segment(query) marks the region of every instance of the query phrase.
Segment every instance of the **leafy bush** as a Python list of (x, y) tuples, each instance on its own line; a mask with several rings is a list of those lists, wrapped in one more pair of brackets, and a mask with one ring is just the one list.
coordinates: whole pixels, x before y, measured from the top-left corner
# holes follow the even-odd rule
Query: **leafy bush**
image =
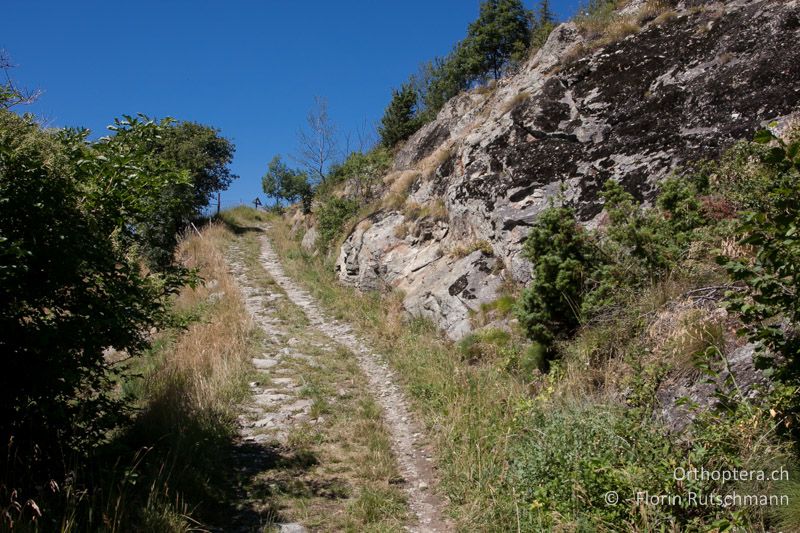
[[(521, 498), (520, 515), (523, 530), (616, 531), (623, 523), (625, 529), (641, 531), (652, 530), (709, 531), (714, 530), (759, 530), (770, 521), (758, 507), (691, 506), (685, 503), (690, 491), (703, 496), (726, 494), (733, 489), (741, 493), (778, 494), (781, 487), (770, 483), (756, 488), (701, 477), (676, 479), (676, 469), (704, 468), (708, 470), (738, 468), (767, 469), (778, 468), (773, 458), (783, 465), (792, 463), (778, 448), (757, 438), (771, 423), (763, 417), (756, 418), (745, 409), (733, 415), (715, 413), (705, 414), (692, 431), (690, 440), (678, 444), (659, 428), (650, 416), (627, 408), (605, 404), (591, 405), (542, 397), (518, 406), (509, 480), (511, 490)], [(638, 494), (682, 496), (685, 501), (665, 500), (656, 505), (636, 501)], [(612, 493), (618, 497), (617, 501), (605, 499)]]
[(755, 248), (755, 258), (720, 258), (733, 279), (744, 284), (745, 292), (732, 292), (728, 294), (730, 308), (738, 312), (745, 325), (742, 333), (759, 345), (760, 353), (757, 363), (760, 368), (769, 370), (784, 387), (784, 401), (777, 407), (794, 422), (786, 422), (797, 433), (796, 422), (800, 407), (797, 393), (800, 388), (800, 234), (797, 227), (800, 222), (800, 141), (785, 143), (765, 130), (756, 135), (756, 141), (768, 147), (760, 153), (753, 173), (757, 179), (751, 186), (754, 190), (740, 196), (740, 201), (751, 209), (743, 213), (738, 229), (742, 237), (741, 244)]
[(386, 147), (378, 147), (366, 153), (358, 152), (352, 152), (342, 164), (332, 167), (326, 186), (320, 189), (318, 196), (322, 197), (329, 193), (331, 187), (338, 184), (345, 184), (350, 198), (362, 204), (368, 203), (374, 199), (384, 176), (391, 166), (392, 160), (392, 153)]
[(262, 178), (262, 188), (266, 195), (273, 197), (276, 201), (279, 208), (280, 206), (280, 201), (284, 200), (288, 202), (302, 201), (304, 209), (307, 213), (311, 208), (312, 189), (307, 174), (294, 169), (290, 169), (287, 165), (282, 162), (280, 156), (275, 156), (269, 164), (267, 172)]
[(95, 143), (87, 142), (88, 131), (46, 132), (27, 118), (0, 110), (0, 236), (0, 345), (5, 358), (0, 387), (0, 440), (8, 447), (0, 471), (17, 487), (27, 487), (63, 476), (65, 460), (79, 460), (104, 441), (109, 431), (125, 419), (126, 406), (112, 394), (116, 369), (104, 356), (109, 347), (133, 357), (148, 345), (148, 331), (165, 320), (166, 297), (190, 279), (186, 270), (171, 268), (158, 272), (143, 268), (143, 258), (155, 252), (173, 252), (169, 244), (149, 230), (156, 221), (178, 218), (186, 210), (173, 193), (189, 187), (190, 176), (155, 150), (170, 122), (127, 117), (114, 125), (114, 134)]
[[(614, 408), (604, 406), (556, 405), (527, 408), (520, 422), (521, 435), (512, 453), (512, 480), (526, 505), (523, 509), (525, 522), (542, 530), (549, 530), (558, 525), (578, 524), (582, 530), (593, 530), (605, 523), (621, 524), (631, 520), (631, 510), (628, 505), (606, 505), (605, 494), (616, 490), (623, 498), (633, 496), (635, 492), (671, 478), (672, 471), (662, 467), (654, 476), (663, 459), (652, 457), (653, 451), (669, 447), (666, 440), (657, 447), (653, 441), (659, 437), (644, 432), (632, 418), (627, 418)], [(663, 457), (669, 459), (668, 451)]]
[(330, 245), (341, 233), (344, 227), (345, 223), (357, 213), (359, 209), (359, 203), (354, 200), (336, 197), (333, 197), (321, 204), (317, 213), (317, 217), (319, 236), (319, 246), (325, 251)]
[(665, 181), (655, 209), (642, 209), (631, 195), (612, 179), (606, 182), (602, 193), (609, 222), (604, 231), (587, 231), (579, 226), (572, 209), (552, 207), (542, 213), (530, 232), (523, 254), (533, 262), (533, 279), (521, 298), (518, 315), (530, 338), (550, 348), (555, 340), (567, 338), (584, 322), (619, 304), (626, 288), (631, 289), (644, 287), (664, 278), (679, 264), (691, 244), (704, 236), (697, 231), (718, 221), (708, 214), (708, 204), (702, 200), (709, 189), (708, 175), (702, 171), (688, 176), (675, 177)]
[[(108, 139), (112, 145), (126, 142), (126, 150), (135, 150), (139, 158), (151, 165), (150, 172), (159, 172), (172, 168), (184, 172), (187, 178), (161, 190), (157, 208), (150, 210), (150, 217), (142, 218), (137, 225), (137, 231), (150, 245), (142, 250), (151, 267), (167, 271), (173, 263), (173, 253), (179, 233), (194, 219), (198, 218), (215, 193), (226, 189), (236, 176), (232, 175), (227, 165), (231, 163), (235, 149), (230, 141), (219, 135), (219, 130), (193, 122), (176, 122), (168, 119), (159, 123), (158, 135), (147, 137), (130, 135), (122, 122), (111, 128), (116, 134)], [(107, 147), (102, 141), (93, 147), (101, 151)], [(123, 122), (130, 121), (128, 116)]]

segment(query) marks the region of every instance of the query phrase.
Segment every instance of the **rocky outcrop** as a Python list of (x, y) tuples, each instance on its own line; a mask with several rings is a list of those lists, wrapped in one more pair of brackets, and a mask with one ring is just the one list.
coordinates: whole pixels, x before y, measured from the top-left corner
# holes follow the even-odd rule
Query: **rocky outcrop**
[(735, 349), (726, 359), (726, 365), (720, 367), (714, 376), (701, 376), (675, 372), (665, 381), (661, 383), (656, 393), (658, 404), (655, 414), (665, 427), (674, 432), (680, 432), (694, 419), (697, 413), (709, 412), (720, 404), (721, 400), (718, 394), (723, 393), (740, 400), (752, 401), (768, 390), (770, 385), (764, 374), (755, 367), (754, 360), (756, 349), (755, 344), (747, 344)]
[[(436, 120), (418, 131), (396, 155), (396, 170), (417, 169), (419, 176), (410, 186), (405, 206), (443, 204), (447, 217), (409, 217), (404, 209), (383, 209), (358, 225), (342, 247), (337, 265), (341, 280), (365, 289), (398, 288), (405, 292), (405, 307), (412, 313), (430, 316), (455, 339), (469, 330), (469, 311), (495, 298), (505, 276), (524, 283), (530, 272), (520, 252), (529, 227), (551, 202), (567, 202), (574, 205), (585, 224), (595, 224), (603, 207), (597, 193), (607, 179), (615, 179), (645, 203), (653, 197), (661, 179), (690, 162), (717, 156), (735, 141), (749, 137), (761, 126), (793, 112), (800, 101), (800, 11), (797, 1), (735, 0), (726, 2), (693, 2), (699, 9), (681, 3), (676, 14), (645, 25), (640, 32), (589, 53), (575, 24), (559, 25), (545, 45), (518, 73), (492, 86), (460, 95), (447, 104)], [(467, 248), (466, 256), (453, 251)]]

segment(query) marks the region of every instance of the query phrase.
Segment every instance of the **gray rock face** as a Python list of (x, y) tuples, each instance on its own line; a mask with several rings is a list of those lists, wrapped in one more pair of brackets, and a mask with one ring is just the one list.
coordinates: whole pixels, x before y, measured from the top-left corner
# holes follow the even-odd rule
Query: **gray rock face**
[(318, 237), (318, 231), (314, 225), (305, 232), (301, 241), (301, 247), (305, 250), (309, 252), (314, 251), (315, 247)]
[[(395, 169), (421, 168), (420, 177), (412, 184), (407, 201), (422, 205), (443, 202), (448, 219), (411, 221), (398, 211), (380, 211), (358, 226), (342, 246), (338, 264), (340, 279), (364, 289), (395, 287), (405, 292), (408, 311), (431, 317), (455, 339), (469, 330), (469, 310), (495, 298), (504, 274), (522, 283), (530, 277), (528, 264), (519, 254), (530, 227), (550, 202), (568, 202), (588, 226), (596, 223), (602, 207), (598, 192), (606, 180), (615, 179), (644, 203), (655, 195), (659, 182), (672, 172), (700, 159), (714, 158), (737, 140), (749, 138), (762, 124), (794, 112), (800, 102), (800, 13), (797, 0), (735, 0), (699, 9), (680, 11), (677, 17), (659, 25), (651, 23), (636, 34), (570, 61), (583, 40), (574, 24), (559, 25), (543, 48), (511, 77), (499, 81), (494, 88), (469, 92), (452, 99), (435, 119), (409, 139), (395, 158)], [(447, 251), (480, 242), (488, 243), (494, 253), (474, 252), (458, 260)]]
[[(695, 415), (694, 408), (699, 412), (706, 412), (720, 402), (715, 393), (719, 390), (731, 394), (738, 393), (732, 390), (730, 378), (733, 377), (744, 399), (752, 400), (768, 388), (769, 383), (761, 371), (756, 369), (754, 364), (755, 344), (746, 344), (733, 351), (728, 357), (728, 368), (722, 367), (718, 370), (719, 374), (710, 382), (706, 376), (699, 375), (689, 376), (685, 375), (669, 379), (661, 384), (656, 394), (660, 407), (656, 410), (656, 414), (666, 427), (673, 431), (679, 432), (691, 422)], [(692, 407), (678, 401), (683, 399), (688, 400)]]

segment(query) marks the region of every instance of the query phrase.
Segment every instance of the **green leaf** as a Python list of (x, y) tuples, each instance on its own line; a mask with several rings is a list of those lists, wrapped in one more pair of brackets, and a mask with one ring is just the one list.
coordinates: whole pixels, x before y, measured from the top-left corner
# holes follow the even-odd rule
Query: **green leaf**
[(772, 164), (776, 164), (781, 162), (786, 159), (786, 154), (785, 150), (781, 147), (772, 147), (769, 151), (763, 158), (764, 162)]
[(754, 142), (761, 144), (767, 144), (772, 141), (776, 139), (776, 138), (770, 131), (765, 129), (766, 130), (760, 130), (755, 134), (754, 138)]
[(786, 151), (788, 158), (794, 160), (800, 155), (800, 142), (793, 142), (787, 146)]

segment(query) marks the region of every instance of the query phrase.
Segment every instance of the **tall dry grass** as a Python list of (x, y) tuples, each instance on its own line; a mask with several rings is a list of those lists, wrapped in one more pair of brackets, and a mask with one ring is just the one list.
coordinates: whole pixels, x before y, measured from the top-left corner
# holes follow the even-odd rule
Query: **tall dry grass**
[(186, 288), (176, 297), (175, 308), (179, 311), (207, 308), (207, 318), (191, 325), (180, 337), (164, 359), (164, 366), (155, 381), (166, 381), (177, 378), (192, 407), (199, 410), (211, 410), (230, 411), (241, 396), (242, 383), (250, 367), (250, 357), (255, 329), (225, 259), (225, 250), (233, 237), (222, 224), (212, 223), (199, 235), (193, 235), (183, 240), (177, 253), (182, 263), (188, 267), (198, 269), (205, 282), (194, 288)]

